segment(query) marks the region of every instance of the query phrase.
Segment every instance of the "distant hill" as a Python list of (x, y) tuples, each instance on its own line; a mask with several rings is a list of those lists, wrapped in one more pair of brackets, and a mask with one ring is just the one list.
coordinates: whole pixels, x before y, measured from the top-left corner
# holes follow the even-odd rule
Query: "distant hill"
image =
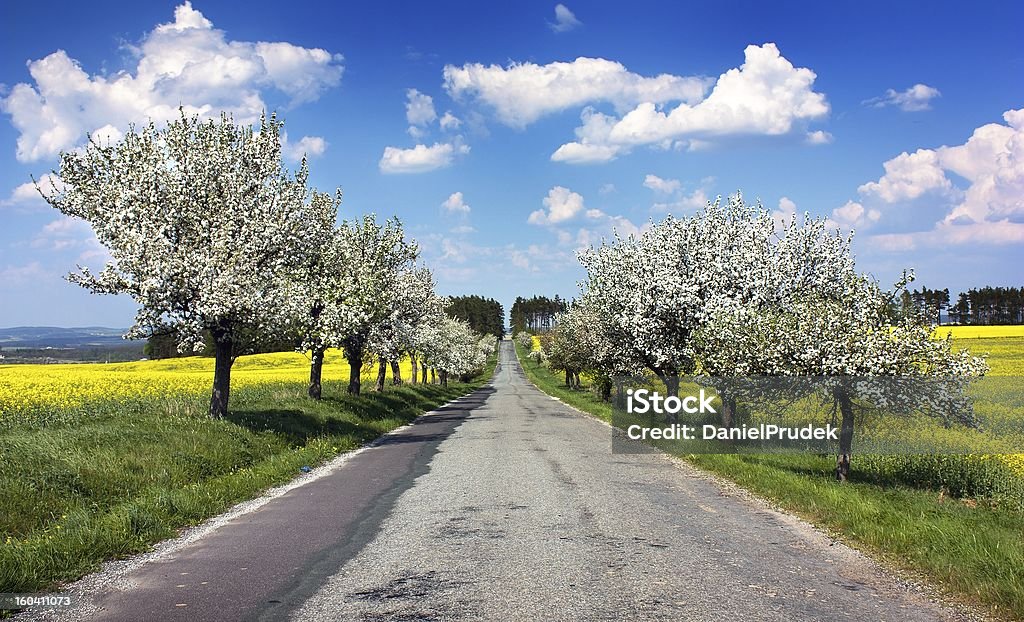
[(30, 348), (81, 348), (122, 346), (133, 342), (127, 342), (121, 338), (127, 329), (121, 329), (101, 327), (76, 327), (72, 328), (54, 327), (15, 327), (11, 328), (0, 328), (0, 348), (7, 347)]

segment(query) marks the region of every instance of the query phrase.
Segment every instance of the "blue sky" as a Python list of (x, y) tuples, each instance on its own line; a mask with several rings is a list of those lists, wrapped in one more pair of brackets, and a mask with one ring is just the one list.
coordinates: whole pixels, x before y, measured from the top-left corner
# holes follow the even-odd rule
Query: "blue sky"
[(887, 283), (912, 266), (921, 285), (957, 290), (982, 285), (1021, 285), (1024, 238), (1024, 50), (1018, 33), (1024, 14), (1021, 3), (664, 3), (368, 3), (364, 6), (305, 3), (232, 3), (197, 1), (193, 4), (108, 2), (38, 5), (4, 2), (0, 34), (0, 326), (35, 324), (129, 326), (134, 313), (132, 300), (91, 295), (61, 278), (78, 263), (99, 266), (106, 256), (86, 225), (63, 218), (24, 184), (54, 168), (58, 151), (79, 146), (88, 132), (116, 138), (131, 122), (165, 118), (181, 104), (197, 111), (229, 110), (244, 120), (266, 107), (285, 118), (289, 153), (309, 153), (313, 184), (323, 189), (343, 188), (345, 217), (369, 212), (402, 218), (446, 294), (476, 293), (497, 298), (508, 307), (517, 295), (575, 295), (581, 273), (573, 253), (615, 231), (635, 232), (668, 213), (689, 214), (707, 199), (740, 191), (783, 215), (794, 211), (829, 217), (838, 228), (855, 228), (858, 266)]

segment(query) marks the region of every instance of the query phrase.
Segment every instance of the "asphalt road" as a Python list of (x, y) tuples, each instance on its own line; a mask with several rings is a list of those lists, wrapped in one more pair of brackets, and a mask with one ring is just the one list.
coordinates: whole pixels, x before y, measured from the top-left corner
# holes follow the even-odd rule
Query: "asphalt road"
[(150, 561), (87, 596), (92, 619), (99, 620), (572, 620), (930, 620), (950, 618), (952, 613), (900, 583), (845, 546), (833, 542), (796, 519), (774, 511), (658, 454), (612, 455), (609, 428), (538, 391), (525, 378), (509, 342), (503, 344), (494, 384), (427, 416), (353, 457), (330, 473), (230, 521), (192, 543)]

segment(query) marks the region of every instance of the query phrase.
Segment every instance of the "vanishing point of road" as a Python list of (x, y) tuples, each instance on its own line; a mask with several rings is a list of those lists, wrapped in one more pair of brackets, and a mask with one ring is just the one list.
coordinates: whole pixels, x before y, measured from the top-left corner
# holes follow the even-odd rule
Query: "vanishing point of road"
[(58, 617), (110, 621), (355, 620), (921, 620), (949, 619), (953, 614), (856, 553), (800, 522), (661, 454), (613, 454), (609, 427), (543, 394), (526, 379), (509, 342), (501, 342), (499, 366), (491, 384), (424, 417), (325, 469), (324, 473), (248, 511), (237, 514), (197, 538), (111, 576), (86, 578), (80, 585), (81, 606)]

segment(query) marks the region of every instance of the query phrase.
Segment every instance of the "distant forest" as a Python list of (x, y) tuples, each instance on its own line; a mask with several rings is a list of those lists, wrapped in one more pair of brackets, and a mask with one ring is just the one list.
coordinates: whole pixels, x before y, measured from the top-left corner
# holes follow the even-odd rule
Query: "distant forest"
[(493, 299), (488, 299), (475, 295), (451, 297), (446, 312), (450, 317), (460, 319), (467, 322), (473, 330), (481, 334), (488, 334), (500, 339), (505, 332), (504, 313), (503, 306), (497, 301)]
[(909, 292), (904, 291), (898, 303), (901, 311), (906, 312), (914, 310), (922, 313), (933, 322), (940, 323), (979, 325), (1001, 325), (1024, 324), (1024, 288), (1012, 287), (982, 287), (960, 293), (955, 303), (951, 303), (950, 293), (948, 289), (938, 290), (923, 288)]
[(53, 347), (42, 348), (10, 346), (0, 347), (0, 364), (41, 364), (95, 362), (117, 363), (134, 361), (138, 360), (144, 356), (144, 344), (136, 342), (130, 342), (125, 344), (102, 346)]
[(533, 332), (541, 332), (549, 330), (557, 324), (556, 315), (566, 310), (567, 306), (567, 301), (561, 298), (557, 294), (552, 298), (536, 295), (530, 298), (517, 297), (511, 309), (511, 325), (513, 334), (524, 331)]

